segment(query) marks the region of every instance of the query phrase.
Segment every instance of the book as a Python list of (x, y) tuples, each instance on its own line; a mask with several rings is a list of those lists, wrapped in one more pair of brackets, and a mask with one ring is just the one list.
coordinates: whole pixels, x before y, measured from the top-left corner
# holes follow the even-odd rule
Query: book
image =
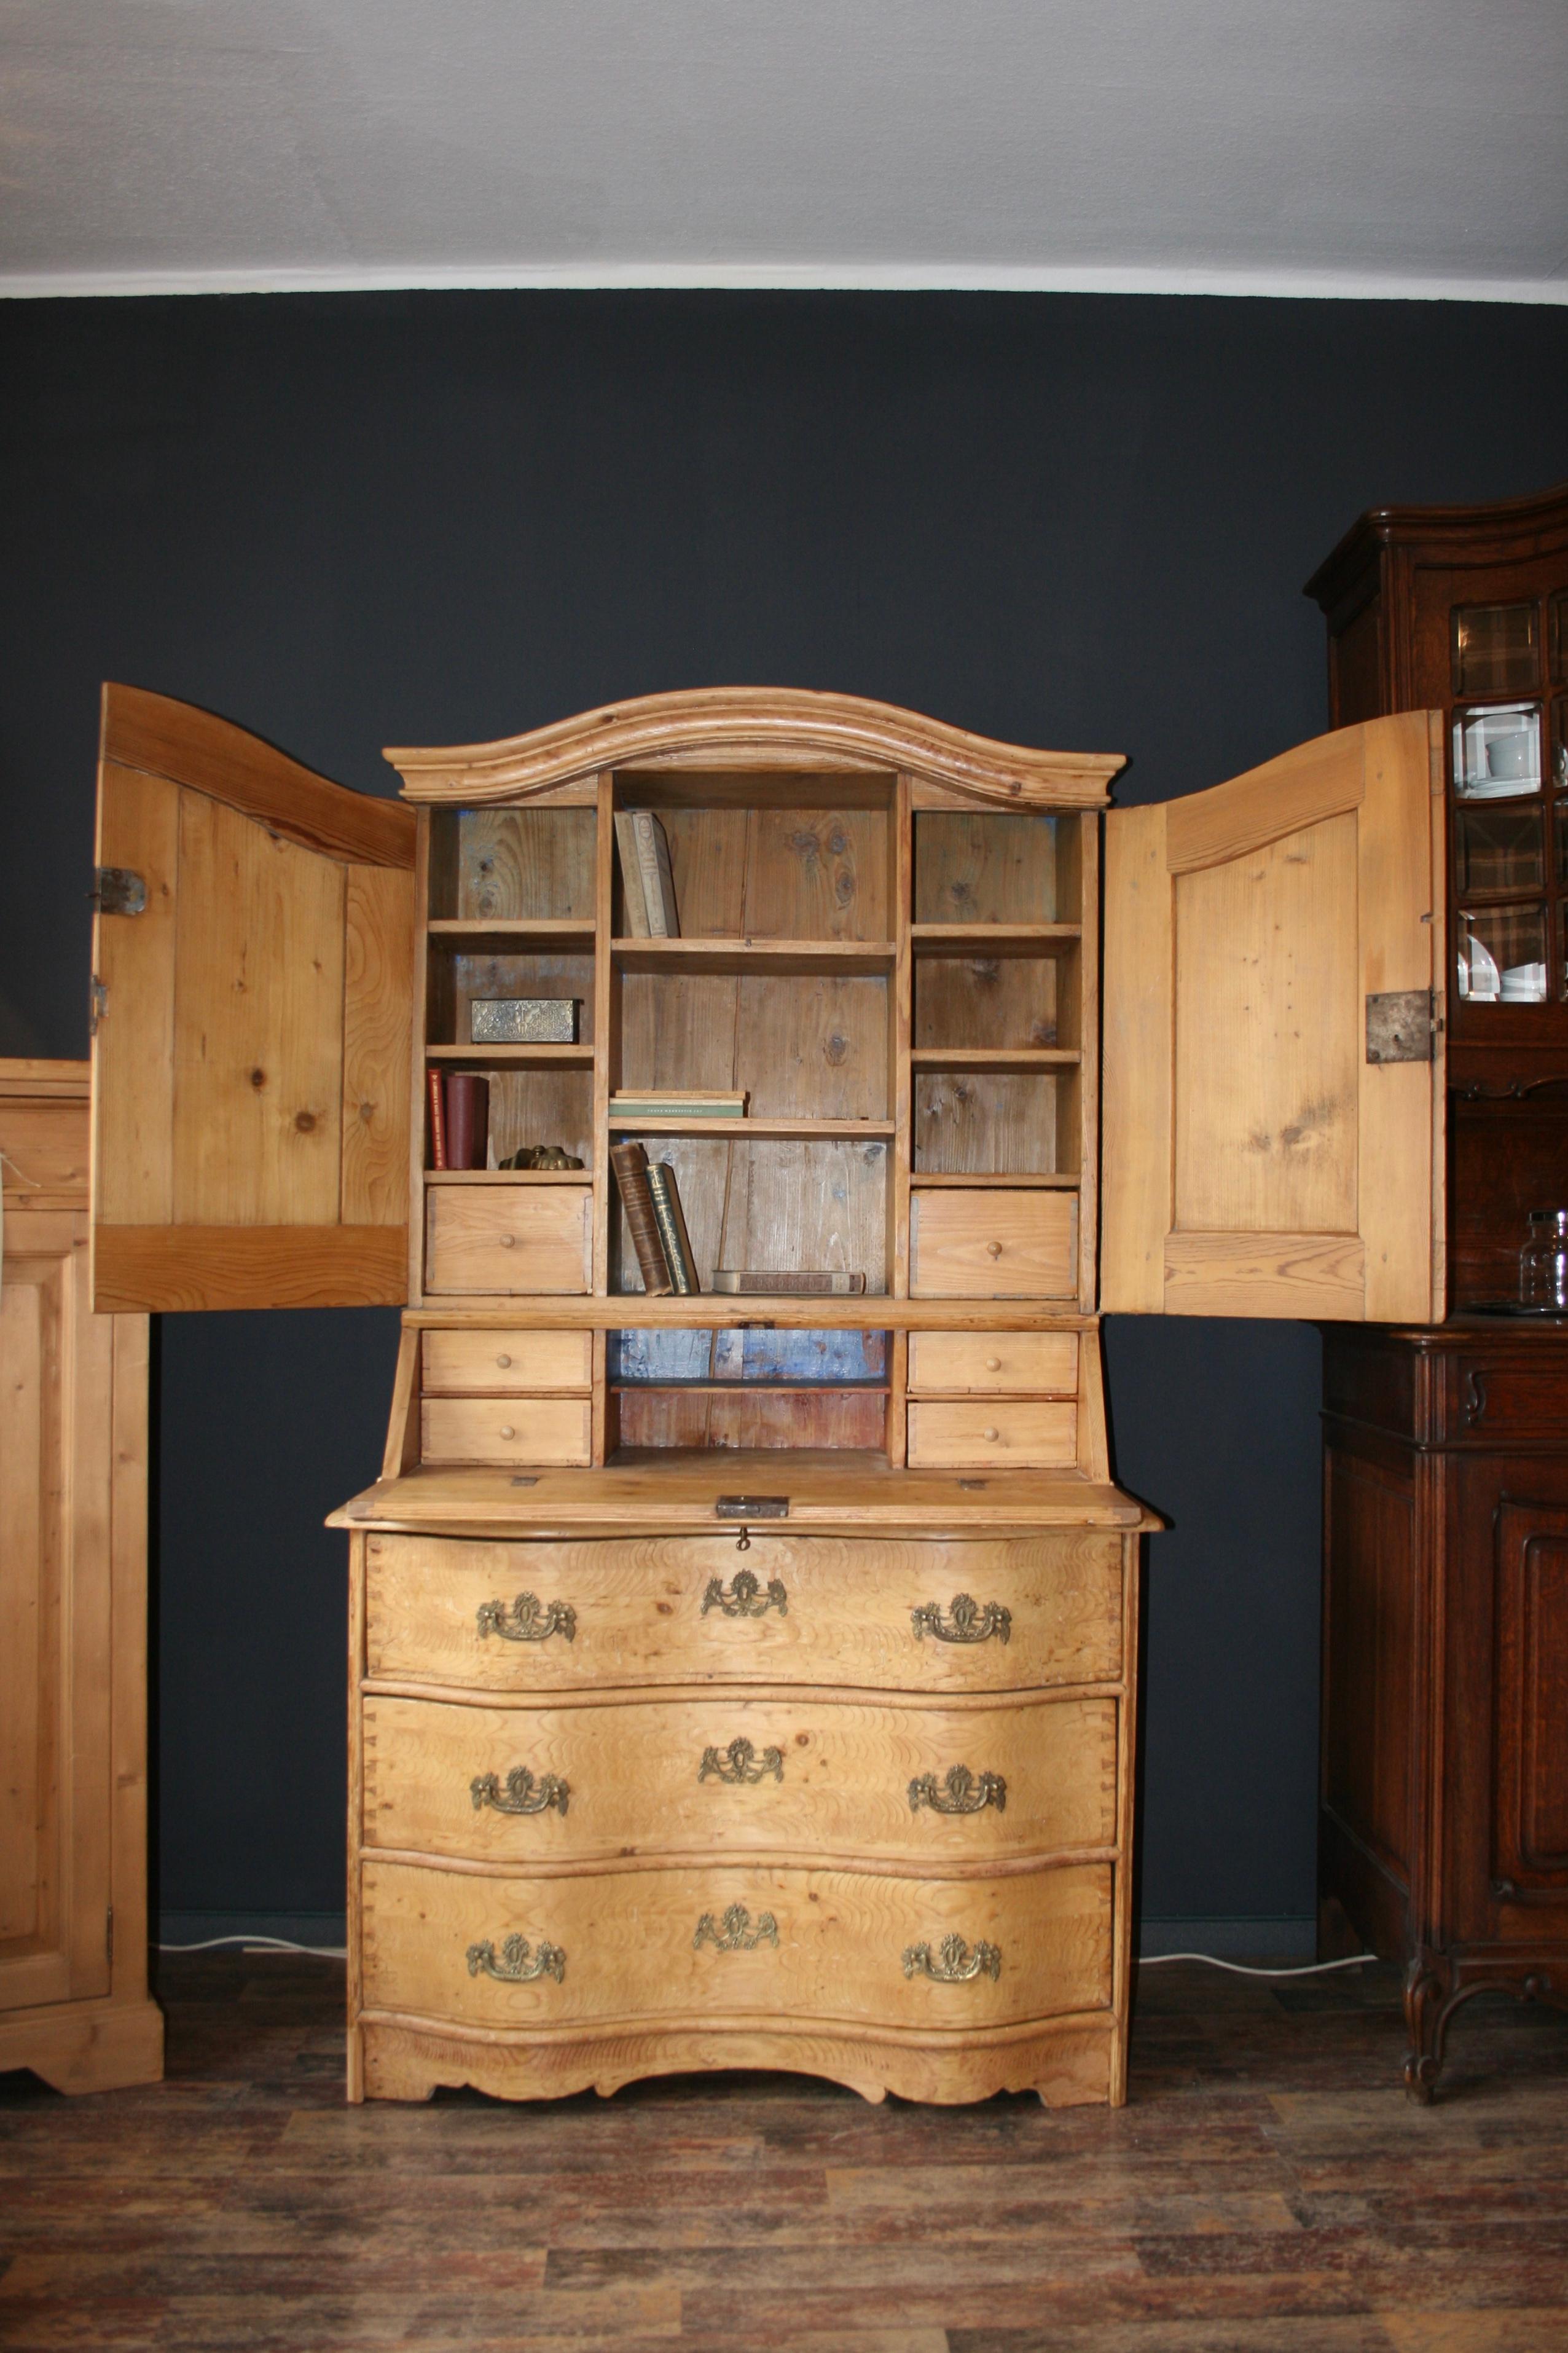
[(481, 1073), (450, 1072), (445, 1079), (445, 1142), (448, 1166), (454, 1169), (480, 1169), (487, 1166), (489, 1082)]
[(674, 1288), (666, 1261), (652, 1201), (646, 1149), (639, 1141), (611, 1146), (608, 1156), (617, 1183), (646, 1293), (652, 1296), (668, 1295)]
[(615, 831), (622, 877), (624, 908), (627, 935), (635, 937), (649, 936), (647, 906), (638, 858), (632, 813), (619, 810), (615, 817)]
[(660, 821), (651, 810), (638, 810), (631, 813), (638, 863), (644, 891), (648, 933), (653, 937), (679, 937), (679, 926), (668, 839)]
[(655, 1163), (647, 1171), (654, 1217), (675, 1293), (681, 1295), (694, 1294), (701, 1289), (685, 1221), (675, 1172), (668, 1164)]
[(431, 1067), (427, 1071), (428, 1119), (432, 1169), (446, 1170), (447, 1166), (443, 1074), (438, 1069)]
[(716, 1293), (741, 1294), (858, 1294), (867, 1292), (866, 1273), (819, 1270), (720, 1270), (713, 1272), (712, 1288)]
[(656, 1087), (641, 1090), (623, 1090), (612, 1094), (610, 1101), (611, 1118), (686, 1119), (690, 1118), (743, 1119), (749, 1096), (744, 1092), (726, 1093), (691, 1092)]

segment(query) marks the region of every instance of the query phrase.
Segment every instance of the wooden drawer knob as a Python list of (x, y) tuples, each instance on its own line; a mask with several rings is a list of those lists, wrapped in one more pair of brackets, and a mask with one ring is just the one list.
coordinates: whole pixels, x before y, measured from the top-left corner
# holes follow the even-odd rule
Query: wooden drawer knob
[(498, 1237), (499, 1245), (503, 1248), (513, 1248), (516, 1244), (516, 1236), (510, 1233), (503, 1233)]
[(515, 1440), (516, 1432), (512, 1425), (502, 1425), (500, 1430), (500, 1437), (504, 1440)]
[(1001, 1358), (992, 1356), (985, 1360), (984, 1367), (988, 1372), (994, 1373), (1001, 1369)]
[(498, 1355), (495, 1361), (498, 1366), (502, 1369), (508, 1369), (511, 1366), (512, 1359), (510, 1354), (502, 1353)]
[(988, 1442), (996, 1442), (999, 1439), (1000, 1434), (998, 1429), (992, 1427), (985, 1429), (983, 1433), (984, 1439)]
[(994, 1260), (999, 1259), (1002, 1254), (1003, 1247), (1001, 1242), (994, 1240), (986, 1244), (987, 1254)]

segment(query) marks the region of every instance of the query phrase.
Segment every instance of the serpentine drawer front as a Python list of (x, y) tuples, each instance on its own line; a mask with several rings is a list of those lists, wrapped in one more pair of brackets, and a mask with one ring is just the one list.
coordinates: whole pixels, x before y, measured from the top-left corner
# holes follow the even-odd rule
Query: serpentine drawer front
[(929, 1701), (710, 1694), (669, 1699), (484, 1707), (373, 1694), (364, 1702), (363, 1834), (367, 1846), (528, 1868), (587, 1860), (752, 1853), (900, 1862), (909, 1869), (983, 1870), (990, 1860), (1109, 1849), (1116, 1840), (1118, 1701), (1110, 1696)]
[(779, 2014), (923, 2030), (994, 2026), (1106, 2008), (1110, 1986), (1111, 1866), (1091, 1862), (999, 1878), (930, 1879), (867, 1873), (767, 1869), (717, 1858), (705, 1865), (528, 1878), (372, 1860), (363, 1865), (363, 1996), (366, 2010), (497, 2030), (593, 2021), (715, 2021)]
[(520, 1543), (378, 1534), (367, 1538), (365, 1664), (372, 1681), (519, 1693), (658, 1683), (801, 1683), (921, 1693), (1004, 1691), (1116, 1681), (1122, 1667), (1122, 1540), (1114, 1535), (1075, 1531), (954, 1543), (752, 1535), (742, 1551), (734, 1535)]

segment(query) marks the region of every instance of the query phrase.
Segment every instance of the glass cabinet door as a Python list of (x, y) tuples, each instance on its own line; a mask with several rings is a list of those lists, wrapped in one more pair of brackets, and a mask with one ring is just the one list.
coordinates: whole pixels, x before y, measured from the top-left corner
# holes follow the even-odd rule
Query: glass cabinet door
[(1568, 990), (1568, 590), (1546, 596), (1455, 606), (1451, 613), (1451, 715), (1449, 748), (1457, 924), (1453, 941), (1458, 996), (1477, 1007), (1563, 1002)]

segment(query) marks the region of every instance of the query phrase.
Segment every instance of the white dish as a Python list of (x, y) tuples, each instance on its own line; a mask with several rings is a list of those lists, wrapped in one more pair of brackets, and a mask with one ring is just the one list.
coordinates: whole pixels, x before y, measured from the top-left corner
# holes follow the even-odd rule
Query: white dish
[(1458, 956), (1458, 984), (1459, 996), (1479, 1001), (1495, 1001), (1500, 990), (1500, 973), (1494, 958), (1480, 939), (1472, 934), (1461, 938)]
[(1457, 797), (1463, 801), (1506, 797), (1517, 797), (1540, 792), (1542, 780), (1538, 774), (1514, 778), (1497, 778), (1485, 776), (1460, 779), (1457, 786)]

